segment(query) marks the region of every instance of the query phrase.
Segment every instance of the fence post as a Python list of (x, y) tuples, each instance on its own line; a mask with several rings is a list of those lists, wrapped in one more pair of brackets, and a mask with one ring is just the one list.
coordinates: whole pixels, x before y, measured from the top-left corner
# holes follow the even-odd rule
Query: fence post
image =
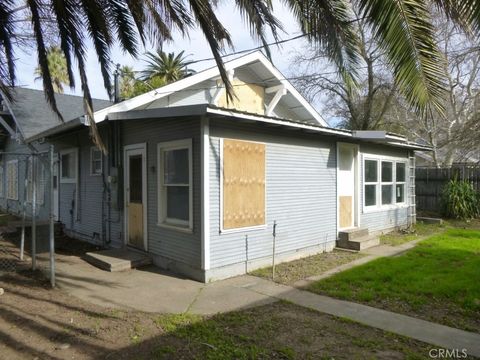
[(54, 228), (54, 214), (53, 210), (54, 206), (54, 194), (53, 196), (54, 190), (53, 178), (54, 160), (54, 149), (52, 144), (49, 151), (50, 163), (50, 177), (49, 175), (50, 181), (50, 198), (49, 203), (50, 201), (49, 236), (50, 260), (50, 281), (52, 288), (55, 287), (55, 251)]
[(37, 161), (37, 157), (36, 159), (37, 154), (33, 154), (32, 157), (32, 221), (31, 228), (32, 250), (32, 270), (36, 270), (36, 207), (37, 195), (36, 191), (37, 181), (36, 176), (37, 178), (37, 167), (36, 169)]

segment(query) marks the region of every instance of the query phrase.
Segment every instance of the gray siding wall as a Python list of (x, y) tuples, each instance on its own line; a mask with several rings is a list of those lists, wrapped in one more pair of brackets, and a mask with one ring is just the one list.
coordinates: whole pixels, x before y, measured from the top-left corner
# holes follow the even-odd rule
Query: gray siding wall
[[(361, 210), (360, 225), (363, 228), (368, 228), (370, 232), (382, 231), (396, 227), (406, 226), (408, 223), (408, 208), (404, 207), (400, 207), (395, 209), (381, 210), (375, 210), (367, 212), (363, 211), (363, 173), (363, 154), (374, 154), (380, 156), (386, 156), (400, 158), (404, 159), (408, 162), (408, 152), (407, 150), (371, 144), (361, 144), (360, 147), (361, 156), (360, 175), (361, 182), (360, 193)], [(408, 204), (409, 189), (408, 182), (408, 165), (407, 163), (406, 186), (406, 200)]]
[[(107, 169), (108, 163), (107, 158), (103, 156), (103, 172), (101, 176), (90, 175), (90, 152), (93, 144), (86, 129), (75, 133), (52, 140), (56, 152), (63, 150), (74, 148), (78, 149), (78, 184), (59, 182), (59, 220), (65, 227), (69, 235), (80, 239), (113, 247), (119, 247), (123, 245), (122, 232), (122, 217), (116, 207), (109, 204), (103, 182), (107, 183)], [(106, 217), (110, 206), (110, 222)], [(109, 141), (104, 135), (104, 141)]]
[[(200, 189), (201, 183), (200, 158), (201, 154), (200, 145), (200, 119), (176, 118), (178, 119), (157, 119), (125, 122), (123, 129), (123, 145), (142, 143), (147, 143), (147, 171), (148, 205), (148, 247), (149, 252), (162, 257), (187, 264), (193, 268), (200, 269), (201, 265), (201, 196)], [(187, 232), (158, 226), (157, 181), (157, 175), (159, 171), (157, 167), (157, 143), (171, 141), (192, 138), (193, 172), (193, 232)]]
[[(26, 169), (28, 156), (19, 154), (30, 154), (32, 150), (27, 146), (19, 143), (15, 140), (8, 138), (2, 151), (10, 154), (5, 154), (1, 155), (1, 163), (3, 167), (3, 196), (0, 196), (0, 209), (7, 212), (17, 215), (21, 215), (23, 210), (22, 206), (25, 196), (24, 188), (26, 173)], [(11, 160), (18, 160), (18, 200), (7, 199), (7, 162)], [(48, 163), (45, 163), (45, 176), (43, 180), (44, 184), (44, 199), (43, 203), (37, 202), (37, 220), (48, 220), (50, 212), (49, 181)], [(43, 144), (33, 144), (38, 151), (48, 151), (49, 145), (45, 143)], [(29, 201), (26, 208), (26, 216), (31, 219), (32, 213), (32, 207)], [(48, 155), (41, 155), (41, 160), (48, 161)], [(37, 193), (42, 188), (37, 184)], [(40, 176), (37, 180), (41, 181)]]
[[(211, 122), (210, 129), (210, 238), (211, 269), (246, 261), (246, 249), (245, 238), (248, 234), (248, 261), (272, 256), (272, 229), (274, 221), (277, 220), (276, 254), (288, 253), (333, 242), (336, 238), (336, 159), (335, 142), (330, 139), (313, 138), (305, 134), (294, 137), (291, 132), (286, 134), (269, 127), (267, 131), (260, 127), (235, 125), (225, 123)], [(242, 140), (262, 142), (266, 144), (266, 218), (267, 226), (263, 229), (225, 233), (220, 232), (220, 138), (230, 138)]]

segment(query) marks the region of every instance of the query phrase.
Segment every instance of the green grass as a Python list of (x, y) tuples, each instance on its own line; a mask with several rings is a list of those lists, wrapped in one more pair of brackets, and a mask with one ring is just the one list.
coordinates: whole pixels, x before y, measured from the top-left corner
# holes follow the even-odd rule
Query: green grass
[[(288, 359), (376, 358), (377, 352), (401, 358), (414, 359), (426, 358), (430, 345), (359, 324), (352, 321), (347, 321), (281, 301), (276, 303), (250, 309), (207, 317), (186, 314), (178, 315), (160, 315), (154, 319), (154, 323), (165, 333), (161, 338), (154, 338), (148, 359)], [(139, 343), (138, 350), (143, 346)]]
[(445, 232), (431, 237), (419, 243), (415, 248), (400, 256), (388, 258), (381, 258), (338, 274), (310, 285), (309, 290), (314, 292), (354, 301), (361, 302), (401, 312), (412, 313), (448, 324), (480, 331), (480, 285), (480, 230), (449, 229)]
[(442, 224), (426, 224), (419, 222), (415, 226), (413, 230), (396, 231), (380, 236), (381, 243), (387, 245), (396, 246), (412, 241), (419, 239), (426, 236), (433, 235), (440, 233), (446, 230), (448, 226), (446, 223)]
[[(364, 256), (364, 254), (351, 252), (334, 250), (335, 251), (315, 255), (292, 261), (279, 264), (276, 267), (275, 281), (287, 285), (292, 285), (296, 282), (312, 276), (319, 275), (335, 267), (351, 262)], [(251, 274), (257, 276), (269, 279), (272, 277), (272, 267), (267, 267), (251, 272)]]

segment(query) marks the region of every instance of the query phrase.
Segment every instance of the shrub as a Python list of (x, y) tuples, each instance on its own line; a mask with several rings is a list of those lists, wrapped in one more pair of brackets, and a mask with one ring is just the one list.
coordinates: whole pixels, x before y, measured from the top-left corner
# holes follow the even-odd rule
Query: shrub
[(450, 218), (459, 219), (472, 219), (480, 216), (480, 195), (474, 188), (470, 182), (456, 179), (452, 179), (444, 186), (442, 197), (442, 206), (444, 215)]

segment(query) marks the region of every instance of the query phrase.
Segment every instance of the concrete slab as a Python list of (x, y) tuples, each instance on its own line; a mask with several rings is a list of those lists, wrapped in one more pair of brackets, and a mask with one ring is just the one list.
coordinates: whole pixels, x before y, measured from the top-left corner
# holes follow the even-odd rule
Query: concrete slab
[(122, 249), (111, 249), (92, 252), (87, 252), (84, 257), (86, 261), (99, 268), (104, 270), (113, 272), (116, 271), (123, 271), (152, 264), (152, 259), (147, 254), (131, 250), (127, 248)]

